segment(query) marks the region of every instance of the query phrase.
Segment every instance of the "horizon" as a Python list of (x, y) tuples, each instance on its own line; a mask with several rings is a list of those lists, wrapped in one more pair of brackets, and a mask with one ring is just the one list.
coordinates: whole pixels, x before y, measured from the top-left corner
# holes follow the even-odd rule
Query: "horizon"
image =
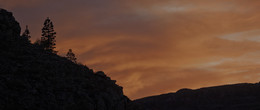
[(37, 0), (5, 1), (1, 0), (2, 3), (0, 7), (12, 12), (18, 22), (19, 22), (23, 32), (27, 24), (32, 36), (32, 42), (41, 37), (41, 29), (46, 18), (50, 17), (54, 25), (54, 29), (57, 33), (57, 42), (56, 49), (59, 55), (64, 55), (71, 48), (75, 54), (79, 62), (96, 71), (104, 71), (112, 80), (117, 80), (117, 84), (123, 87), (125, 95), (134, 100), (139, 98), (173, 92), (183, 88), (189, 88), (194, 89), (204, 87), (238, 83), (255, 83), (260, 81), (260, 69), (257, 69), (260, 65), (260, 15), (258, 15), (259, 5), (260, 1), (254, 0), (250, 1), (238, 0), (221, 0), (217, 1), (199, 0), (198, 1), (186, 0), (181, 1), (175, 0), (165, 0), (161, 1), (155, 0), (150, 1), (146, 0), (124, 2), (117, 0), (108, 1), (102, 0), (95, 1), (85, 0), (77, 0), (73, 1), (65, 0), (63, 2), (45, 0)]

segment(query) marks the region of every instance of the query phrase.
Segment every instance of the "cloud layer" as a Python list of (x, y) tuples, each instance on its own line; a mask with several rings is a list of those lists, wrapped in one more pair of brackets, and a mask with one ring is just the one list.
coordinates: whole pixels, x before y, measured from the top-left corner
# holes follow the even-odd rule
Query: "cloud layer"
[(247, 82), (255, 82), (259, 81), (260, 72), (258, 68), (260, 64), (260, 16), (258, 13), (260, 1), (256, 0), (247, 1), (243, 0), (220, 0), (216, 1), (206, 0), (140, 0), (136, 1), (106, 0), (63, 0), (62, 2), (57, 0), (22, 0), (18, 1), (8, 0), (0, 0), (2, 8), (6, 8), (14, 12), (14, 14), (23, 27), (28, 24), (32, 34), (32, 41), (40, 37), (40, 31), (43, 22), (46, 17), (50, 17), (54, 24), (57, 35), (57, 49), (62, 56), (71, 47), (76, 54), (79, 61), (96, 70), (102, 70), (118, 82), (118, 84), (124, 87), (124, 93), (132, 99), (169, 92), (173, 92), (182, 88), (195, 88), (232, 83)]

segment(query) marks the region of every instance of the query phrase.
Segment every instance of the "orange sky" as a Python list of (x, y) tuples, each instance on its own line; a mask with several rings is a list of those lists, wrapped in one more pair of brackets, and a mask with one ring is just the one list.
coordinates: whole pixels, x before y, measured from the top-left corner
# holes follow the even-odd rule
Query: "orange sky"
[(40, 38), (42, 25), (45, 18), (50, 17), (54, 24), (57, 35), (57, 49), (62, 56), (70, 47), (75, 52), (80, 62), (97, 71), (101, 70), (106, 73), (120, 85), (124, 87), (124, 92), (129, 98), (133, 99), (175, 91), (182, 88), (196, 88), (234, 83), (247, 82), (258, 82), (260, 78), (260, 16), (259, 12), (260, 8), (260, 0), (166, 0), (130, 0), (128, 1), (118, 0), (27, 0), (0, 0), (0, 7), (7, 9), (12, 12), (23, 28), (28, 24), (32, 35), (32, 41)]

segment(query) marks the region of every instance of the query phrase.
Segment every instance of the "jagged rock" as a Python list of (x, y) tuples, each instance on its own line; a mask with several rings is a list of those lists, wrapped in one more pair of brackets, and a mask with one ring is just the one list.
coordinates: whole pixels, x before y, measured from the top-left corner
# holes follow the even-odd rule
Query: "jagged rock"
[(96, 75), (92, 70), (85, 66), (73, 63), (65, 58), (59, 56), (45, 51), (38, 47), (29, 43), (28, 41), (20, 36), (20, 28), (19, 23), (17, 23), (11, 13), (6, 11), (7, 10), (0, 9), (0, 49), (1, 47), (0, 56), (0, 110), (18, 110), (22, 109), (29, 110), (124, 110), (129, 100), (126, 96), (123, 95), (122, 87), (118, 86), (103, 73), (99, 72)]
[(16, 21), (14, 17), (13, 17), (11, 12), (7, 12), (6, 10), (2, 9), (0, 9), (0, 31), (1, 35), (5, 35), (5, 37), (19, 36), (21, 29), (18, 22)]

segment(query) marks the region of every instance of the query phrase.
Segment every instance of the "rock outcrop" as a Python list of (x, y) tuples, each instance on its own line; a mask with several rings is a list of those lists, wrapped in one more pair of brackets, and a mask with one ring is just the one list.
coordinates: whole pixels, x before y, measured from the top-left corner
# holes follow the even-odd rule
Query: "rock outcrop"
[(252, 84), (245, 83), (243, 84), (227, 85), (214, 87), (204, 88), (199, 89), (195, 90), (187, 89), (182, 89), (174, 93), (165, 94), (157, 96), (154, 96), (136, 100), (131, 103), (131, 107), (136, 109), (134, 110), (260, 110), (260, 83)]
[(0, 9), (0, 86), (0, 110), (125, 110), (129, 99), (123, 94), (122, 87), (119, 86), (102, 72), (95, 73), (90, 69), (84, 65), (76, 64), (65, 58), (45, 51), (32, 44), (26, 39), (20, 36), (20, 28), (19, 24), (12, 15), (13, 14), (3, 9)]

